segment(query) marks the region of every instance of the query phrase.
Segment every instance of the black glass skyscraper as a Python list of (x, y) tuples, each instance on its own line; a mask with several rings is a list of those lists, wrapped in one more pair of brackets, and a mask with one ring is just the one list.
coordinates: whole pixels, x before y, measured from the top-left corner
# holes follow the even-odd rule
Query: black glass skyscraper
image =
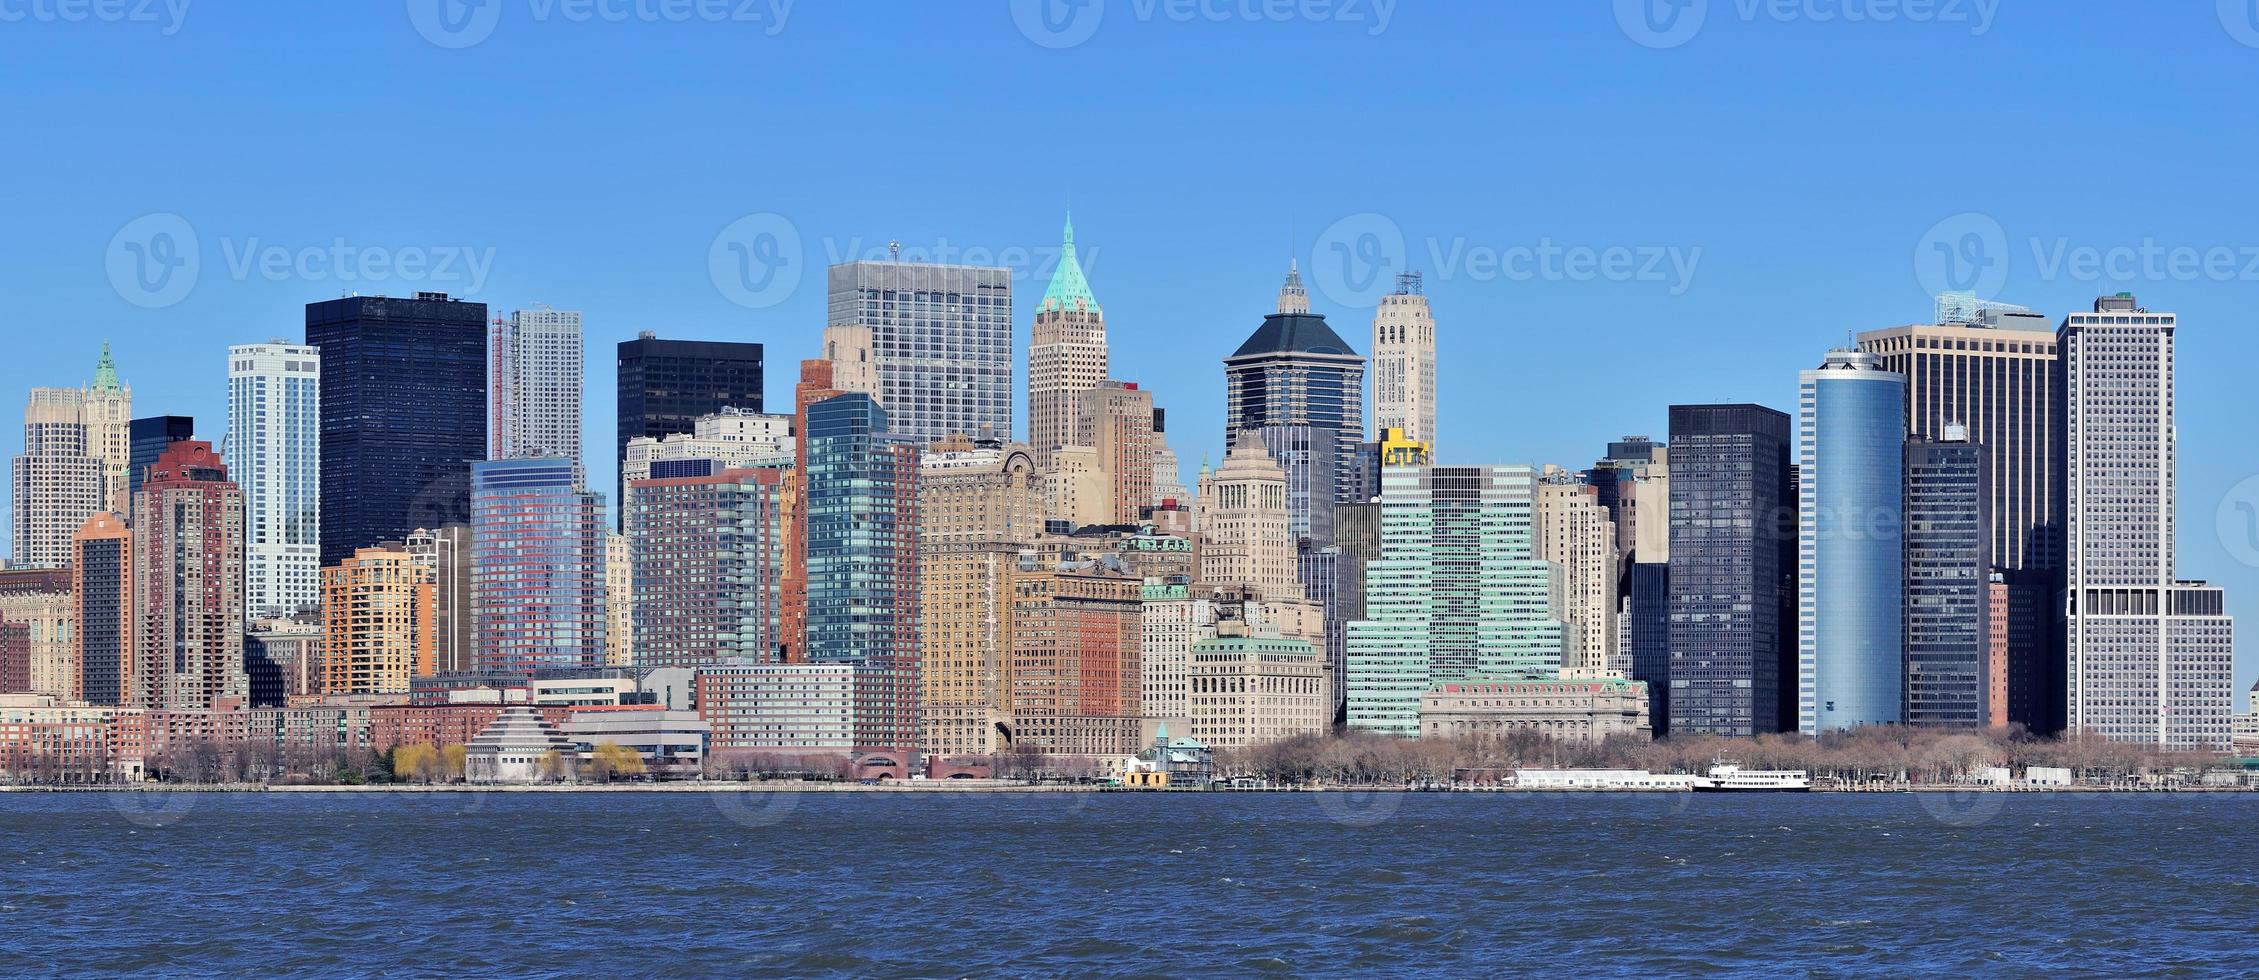
[(1991, 535), (1988, 449), (1959, 437), (1962, 431), (1949, 428), (1946, 441), (1917, 436), (1907, 442), (1904, 459), (1905, 672), (1904, 715), (1910, 725), (1982, 726), (1990, 722), (1989, 690)]
[(413, 529), (469, 522), (469, 466), (487, 452), (486, 305), (453, 300), (443, 293), (418, 293), (413, 299), (360, 295), (306, 305), (306, 343), (321, 348), (323, 363), (320, 384), (320, 464), (321, 562), (327, 566), (350, 556), (355, 549), (402, 538)]
[(1791, 426), (1786, 414), (1753, 404), (1671, 406), (1669, 442), (1669, 726), (1672, 733), (1744, 736), (1781, 731), (1783, 718), (1794, 720), (1795, 684), (1792, 604), (1796, 537), (1789, 457)]
[(763, 345), (757, 343), (666, 340), (646, 331), (636, 339), (617, 345), (617, 420), (615, 462), (624, 460), (628, 442), (637, 437), (663, 438), (668, 435), (693, 433), (696, 419), (729, 408), (758, 412), (763, 410)]
[(193, 417), (170, 415), (131, 419), (129, 426), (129, 490), (138, 494), (147, 467), (155, 463), (165, 448), (174, 442), (193, 439)]

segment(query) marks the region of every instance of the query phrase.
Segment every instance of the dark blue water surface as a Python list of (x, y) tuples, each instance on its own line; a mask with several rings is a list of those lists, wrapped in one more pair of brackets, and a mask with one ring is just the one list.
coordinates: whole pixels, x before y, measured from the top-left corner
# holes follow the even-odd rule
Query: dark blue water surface
[(0, 794), (0, 959), (6, 973), (236, 972), (604, 975), (761, 973), (932, 976), (1201, 972), (1395, 975), (1527, 971), (1643, 974), (1724, 971), (2245, 972), (2259, 962), (2259, 876), (2247, 854), (2259, 825), (2259, 798), (2221, 795), (1778, 796), (1390, 795), (496, 794)]

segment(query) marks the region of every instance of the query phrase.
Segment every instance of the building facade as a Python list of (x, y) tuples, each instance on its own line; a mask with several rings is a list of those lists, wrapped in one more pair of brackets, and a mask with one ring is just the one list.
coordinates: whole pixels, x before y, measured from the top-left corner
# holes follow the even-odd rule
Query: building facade
[(921, 458), (919, 550), (923, 660), (921, 672), (921, 730), (928, 750), (944, 756), (985, 755), (1003, 750), (1010, 723), (1012, 644), (1012, 581), (1022, 551), (1032, 545), (1043, 528), (1043, 482), (1030, 447), (982, 445), (958, 435), (933, 445)]
[(90, 516), (107, 510), (106, 465), (89, 442), (84, 391), (70, 388), (33, 388), (24, 417), (24, 451), (13, 458), (11, 468), (12, 537), (10, 554), (16, 564), (60, 567), (69, 560), (72, 537)]
[(1667, 572), (1670, 658), (1663, 682), (1668, 685), (1668, 733), (1748, 736), (1779, 731), (1796, 720), (1796, 662), (1793, 638), (1796, 534), (1791, 500), (1790, 421), (1782, 412), (1751, 404), (1677, 405), (1670, 407), (1669, 563)]
[[(52, 568), (0, 569), (0, 621), (26, 628), (29, 691), (69, 700), (83, 700), (82, 683), (75, 614), (75, 571)], [(122, 637), (130, 634), (130, 618), (111, 621)], [(74, 540), (73, 569), (80, 563)], [(113, 514), (109, 524), (123, 533)], [(113, 575), (123, 579), (123, 573), (113, 570)]]
[(1797, 651), (1798, 730), (1808, 734), (1904, 721), (1905, 663), (1904, 445), (1906, 441), (1904, 376), (1881, 369), (1879, 355), (1841, 349), (1827, 354), (1820, 368), (1800, 372)]
[(411, 298), (355, 296), (307, 304), (305, 344), (321, 352), (319, 394), (320, 566), (334, 565), (360, 548), (402, 538), (412, 530), (469, 521), (469, 466), (486, 452), (486, 306), (426, 291)]
[(1419, 273), (1400, 273), (1394, 292), (1381, 298), (1374, 317), (1372, 352), (1374, 430), (1401, 429), (1408, 439), (1434, 445), (1436, 428), (1436, 375), (1437, 369), (1435, 323)]
[(1305, 641), (1255, 635), (1223, 635), (1194, 642), (1188, 656), (1187, 701), (1191, 737), (1213, 748), (1244, 748), (1297, 737), (1320, 735), (1329, 730), (1335, 710), (1325, 661), (1317, 650)]
[(1599, 498), (1599, 490), (1571, 472), (1547, 472), (1538, 485), (1538, 557), (1559, 567), (1562, 575), (1560, 617), (1575, 628), (1574, 640), (1565, 653), (1563, 669), (1593, 672), (1616, 670), (1618, 577), (1615, 528)]
[(1009, 268), (888, 261), (860, 261), (832, 266), (828, 274), (828, 326), (867, 328), (879, 404), (885, 408), (893, 434), (917, 444), (929, 444), (957, 432), (977, 434), (985, 427), (1001, 439), (1014, 432), (1015, 363)]
[(848, 392), (808, 405), (803, 469), (807, 510), (805, 623), (807, 663), (858, 663), (857, 749), (907, 751), (920, 745), (917, 729), (922, 640), (922, 599), (919, 586), (919, 485), (921, 454), (916, 445), (891, 437), (888, 413), (866, 394)]
[(363, 548), (341, 563), (323, 570), (321, 692), (330, 695), (407, 694), (412, 677), (429, 676), (436, 671), (434, 583), (402, 546)]
[(2176, 316), (2141, 308), (2130, 293), (2098, 298), (2092, 312), (2068, 315), (2057, 335), (2062, 367), (2068, 666), (2069, 728), (2114, 740), (2220, 751), (2230, 744), (2233, 703), (2233, 626), (2221, 589), (2176, 578), (2175, 525), (2177, 454), (2174, 425)]
[(1618, 737), (1646, 739), (1653, 735), (1648, 713), (1650, 699), (1643, 682), (1614, 679), (1540, 679), (1505, 682), (1451, 683), (1440, 685), (1422, 696), (1419, 721), (1423, 736), (1456, 738), (1503, 735), (1518, 731), (1536, 732), (1561, 742), (1595, 743)]
[(254, 618), (275, 618), (314, 610), (322, 590), (320, 446), (321, 351), (316, 347), (275, 343), (230, 346), (228, 353), (228, 423), (223, 455), (245, 498), (245, 590), (247, 614)]
[(105, 512), (91, 516), (74, 537), (70, 572), (76, 669), (73, 692), (64, 696), (99, 705), (126, 707), (136, 705), (136, 615), (133, 534), (121, 517)]
[(603, 585), (604, 514), (601, 496), (587, 492), (578, 462), (562, 457), (482, 461), (472, 466), (472, 573), (478, 649), (476, 669), (524, 671), (555, 667), (598, 667), (605, 661), (605, 605)]
[(1308, 312), (1307, 296), (1297, 273), (1291, 271), (1280, 295), (1279, 312), (1270, 314), (1246, 341), (1224, 360), (1226, 380), (1226, 442), (1236, 443), (1238, 433), (1273, 425), (1308, 426), (1335, 434), (1334, 465), (1336, 487), (1331, 500), (1355, 499), (1349, 485), (1357, 445), (1364, 440), (1364, 379), (1366, 362), (1317, 315)]
[(1383, 470), (1381, 556), (1368, 564), (1365, 619), (1348, 623), (1345, 707), (1349, 726), (1389, 734), (1418, 736), (1420, 698), (1436, 684), (1453, 681), (1529, 679), (1557, 677), (1572, 630), (1556, 616), (1558, 585), (1554, 566), (1536, 555), (1537, 476), (1528, 466), (1452, 467), (1388, 467)]
[(1914, 437), (1907, 443), (1905, 465), (1905, 717), (1908, 724), (1954, 726), (2006, 725), (2006, 583), (1995, 583), (1990, 560), (1991, 543), (1989, 457), (1985, 448), (1966, 440), (1964, 430), (1949, 426), (1943, 439)]
[(205, 441), (185, 441), (172, 445), (149, 471), (136, 498), (132, 528), (134, 648), (130, 702), (136, 707), (172, 710), (210, 710), (247, 706), (249, 693), (243, 658), (244, 612), (244, 499), (220, 458)]
[(508, 319), (496, 318), (489, 335), (488, 408), (489, 458), (501, 459), (531, 456), (548, 456), (581, 459), (581, 435), (583, 376), (583, 345), (580, 312), (542, 308), (514, 311)]
[(634, 666), (699, 668), (728, 663), (766, 663), (777, 659), (781, 637), (781, 581), (783, 538), (783, 469), (729, 469), (716, 476), (638, 481), (627, 540), (632, 563)]
[(1290, 529), (1286, 474), (1273, 460), (1255, 430), (1240, 430), (1221, 468), (1200, 474), (1197, 510), (1201, 539), (1201, 581), (1210, 588), (1245, 587), (1268, 599), (1301, 600), (1305, 595), (1297, 573), (1296, 540)]
[(147, 470), (171, 443), (194, 438), (194, 419), (188, 416), (164, 415), (133, 419), (129, 424), (129, 468), (128, 481), (129, 493), (137, 493)]

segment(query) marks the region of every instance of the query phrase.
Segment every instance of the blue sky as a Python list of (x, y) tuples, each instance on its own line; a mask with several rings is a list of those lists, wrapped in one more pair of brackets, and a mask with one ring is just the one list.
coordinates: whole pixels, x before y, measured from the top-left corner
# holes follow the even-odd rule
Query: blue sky
[[(225, 344), (301, 336), (303, 303), (346, 293), (444, 290), (505, 310), (538, 302), (585, 312), (590, 348), (588, 440), (593, 483), (610, 485), (611, 344), (641, 331), (769, 344), (771, 404), (788, 404), (796, 360), (816, 352), (824, 263), (901, 241), (907, 254), (986, 256), (1033, 272), (1016, 287), (1022, 333), (1070, 200), (1090, 280), (1107, 313), (1117, 374), (1155, 388), (1188, 469), (1221, 449), (1221, 358), (1268, 312), (1290, 255), (1311, 273), (1314, 307), (1363, 348), (1374, 272), (1409, 264), (1423, 273), (1441, 325), (1441, 450), (1447, 462), (1588, 462), (1612, 436), (1663, 432), (1670, 402), (1745, 399), (1791, 409), (1796, 373), (1854, 331), (1924, 319), (1940, 285), (1969, 285), (2056, 316), (2121, 288), (2181, 315), (2182, 572), (2223, 582), (2245, 623), (2259, 622), (2259, 535), (2235, 505), (2259, 500), (2249, 372), (2259, 280), (2251, 92), (2259, 90), (2259, 14), (2227, 3), (1681, 0), (1675, 19), (1613, 2), (1403, 4), (1376, 0), (1091, 0), (1047, 12), (1035, 3), (821, 5), (777, 0), (399, 0), (325, 4), (0, 0), (0, 68), (11, 125), (0, 211), (0, 391), (84, 382), (107, 338), (144, 414), (195, 414), (202, 436), (221, 434)], [(153, 231), (172, 233), (174, 279), (136, 279)], [(736, 242), (776, 272), (748, 289), (728, 268)]]

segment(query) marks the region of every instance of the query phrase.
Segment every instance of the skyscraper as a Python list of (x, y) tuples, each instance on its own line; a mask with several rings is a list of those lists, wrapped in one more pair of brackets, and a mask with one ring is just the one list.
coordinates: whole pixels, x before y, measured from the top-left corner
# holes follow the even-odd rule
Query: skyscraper
[[(647, 330), (635, 340), (619, 343), (616, 357), (617, 413), (615, 460), (624, 459), (629, 441), (640, 436), (661, 439), (669, 435), (694, 433), (697, 420), (730, 409), (759, 412), (763, 409), (764, 348), (758, 343), (664, 340)], [(617, 488), (624, 491), (624, 478)]]
[(322, 566), (337, 564), (359, 548), (402, 538), (412, 530), (469, 521), (469, 465), (486, 452), (486, 305), (453, 300), (443, 293), (420, 292), (412, 299), (360, 295), (306, 305), (306, 345), (320, 350), (319, 505)]
[(818, 401), (807, 407), (806, 450), (802, 463), (807, 508), (806, 559), (806, 661), (817, 663), (860, 662), (870, 671), (857, 681), (857, 744), (860, 749), (910, 751), (921, 745), (917, 731), (921, 630), (918, 542), (918, 486), (921, 454), (914, 444), (890, 436), (888, 413), (866, 394), (848, 393)]
[(877, 400), (886, 411), (892, 435), (923, 446), (955, 432), (978, 434), (985, 426), (1002, 437), (1014, 432), (1014, 326), (1012, 322), (1009, 268), (882, 261), (858, 261), (831, 267), (828, 274), (828, 326), (867, 328), (878, 387)]
[(245, 499), (245, 597), (247, 614), (254, 619), (280, 618), (316, 608), (322, 591), (321, 561), (320, 396), (322, 353), (317, 347), (272, 343), (230, 346), (228, 353), (229, 403), (224, 458)]
[(205, 710), (248, 705), (249, 687), (243, 659), (244, 614), (243, 579), (243, 495), (208, 442), (191, 440), (173, 444), (150, 470), (136, 499), (132, 524), (133, 596), (135, 637), (130, 703), (142, 707), (175, 710)]
[(129, 706), (135, 703), (134, 567), (131, 532), (121, 516), (101, 511), (88, 519), (74, 537), (71, 569), (72, 623), (79, 675), (74, 684), (78, 698), (97, 705)]
[(729, 469), (711, 476), (648, 479), (635, 484), (635, 512), (629, 516), (627, 537), (632, 563), (634, 658), (636, 667), (709, 667), (732, 663), (769, 663), (777, 661), (781, 623), (781, 578), (784, 521), (782, 493), (785, 469)]
[(1064, 229), (1061, 255), (1033, 320), (1029, 353), (1028, 382), (1029, 442), (1040, 462), (1047, 464), (1050, 450), (1075, 440), (1077, 398), (1109, 377), (1109, 355), (1103, 314), (1088, 285), (1076, 255), (1071, 215)]
[(1112, 559), (1050, 564), (1031, 554), (1013, 576), (1010, 688), (1015, 746), (1033, 746), (1055, 754), (1116, 755), (1134, 752), (1141, 739), (1141, 697), (1143, 678), (1138, 652), (1142, 641), (1143, 581)]
[(1860, 333), (1858, 349), (1880, 355), (1882, 369), (1906, 376), (1908, 430), (1914, 436), (1943, 440), (1950, 426), (1959, 426), (1988, 456), (1991, 562), (2003, 572), (2008, 591), (2009, 717), (2039, 733), (2063, 728), (2064, 683), (2056, 617), (2048, 612), (2061, 588), (2063, 502), (2060, 495), (2057, 345), (2051, 324), (2043, 315), (2011, 305), (1976, 301), (1965, 295), (1940, 297), (1934, 322)]
[(1450, 681), (1554, 678), (1561, 668), (1567, 629), (1550, 608), (1557, 589), (1552, 564), (1536, 556), (1537, 476), (1530, 468), (1513, 466), (1465, 467), (1388, 467), (1383, 471), (1381, 553), (1367, 570), (1365, 618), (1347, 624), (1347, 724), (1368, 730), (1417, 738), (1421, 697), (1436, 684)]
[[(1986, 448), (1967, 441), (1964, 430), (1949, 426), (1944, 440), (1914, 436), (1906, 446), (1905, 499), (1905, 721), (1915, 725), (1979, 726), (2006, 722), (2005, 704), (1994, 704), (1991, 690), (1993, 623), (1989, 462)], [(2006, 607), (2005, 582), (2000, 584), (2000, 606)], [(2006, 621), (1997, 624), (2005, 640)], [(2005, 650), (2001, 677), (2005, 680)]]
[(553, 456), (581, 460), (581, 413), (584, 370), (581, 313), (543, 308), (514, 311), (507, 320), (496, 318), (489, 341), (489, 457), (498, 459), (532, 456)]
[(1671, 733), (1747, 736), (1780, 731), (1795, 715), (1795, 648), (1791, 634), (1796, 538), (1790, 499), (1790, 421), (1784, 413), (1753, 404), (1670, 406), (1668, 716)]
[(85, 391), (72, 388), (33, 388), (24, 418), (24, 452), (12, 459), (12, 557), (17, 564), (61, 566), (70, 560), (73, 536), (90, 517), (107, 509), (105, 460), (91, 450), (85, 418)]
[(528, 672), (544, 667), (599, 667), (604, 661), (603, 498), (586, 491), (579, 463), (559, 456), (476, 462), (471, 470), (474, 604), (477, 619), (478, 669)]
[(477, 665), (476, 617), (473, 577), (474, 559), (468, 524), (453, 524), (434, 529), (417, 529), (406, 536), (405, 547), (421, 574), (434, 583), (434, 666), (438, 672), (472, 671)]
[(1819, 368), (1800, 372), (1797, 667), (1798, 729), (1807, 733), (1903, 722), (1905, 575), (1903, 535), (1905, 415), (1904, 376), (1883, 370), (1878, 355), (1848, 350), (1830, 351)]
[(1277, 425), (1308, 426), (1335, 434), (1334, 459), (1335, 489), (1327, 501), (1355, 498), (1349, 483), (1357, 445), (1364, 440), (1364, 360), (1327, 325), (1323, 316), (1310, 314), (1298, 273), (1290, 271), (1286, 285), (1282, 287), (1278, 312), (1266, 316), (1260, 326), (1234, 353), (1224, 359), (1227, 391), (1225, 438), (1235, 442), (1237, 432)]
[(1401, 428), (1409, 439), (1434, 445), (1436, 424), (1436, 350), (1434, 321), (1419, 273), (1399, 273), (1395, 292), (1381, 298), (1374, 317), (1372, 350), (1374, 429)]
[(128, 481), (129, 493), (137, 493), (147, 470), (171, 443), (194, 438), (194, 422), (192, 417), (171, 415), (134, 418), (129, 424), (129, 466)]
[(2142, 309), (2130, 293), (2098, 298), (2091, 313), (2072, 313), (2056, 336), (2061, 356), (2067, 597), (2068, 711), (2070, 728), (2115, 740), (2219, 751), (2231, 744), (2233, 629), (2221, 589), (2175, 578), (2175, 314)]

